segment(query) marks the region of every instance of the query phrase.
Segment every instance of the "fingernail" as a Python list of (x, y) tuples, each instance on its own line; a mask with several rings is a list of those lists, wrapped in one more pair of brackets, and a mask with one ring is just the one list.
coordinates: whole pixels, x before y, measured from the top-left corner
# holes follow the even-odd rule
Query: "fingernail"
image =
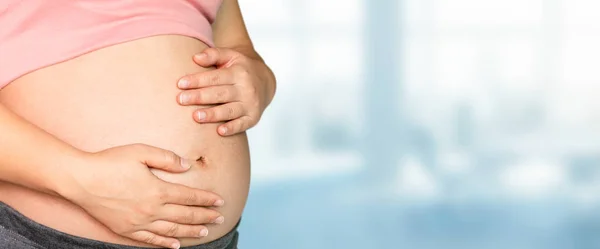
[(200, 233), (200, 237), (204, 237), (208, 235), (208, 230), (205, 228), (201, 230)]
[(228, 128), (226, 127), (221, 127), (220, 130), (221, 130), (221, 134), (226, 135), (228, 131)]
[(181, 104), (186, 104), (189, 100), (190, 97), (186, 94), (180, 94), (179, 100)]
[(217, 200), (216, 202), (215, 200), (214, 206), (215, 206), (219, 207), (224, 205), (224, 200)]
[(185, 79), (180, 79), (178, 82), (178, 87), (183, 88), (187, 88), (189, 85), (189, 81)]
[(214, 220), (215, 225), (216, 224), (223, 224), (224, 222), (224, 217), (222, 216), (219, 217)]
[(201, 54), (197, 54), (196, 53), (195, 58), (200, 60), (201, 59), (207, 58), (205, 57), (207, 56), (206, 53), (199, 53)]
[(171, 247), (171, 248), (175, 249), (179, 249), (180, 248), (180, 244), (177, 242), (176, 242), (172, 244)]
[(181, 166), (185, 169), (189, 169), (191, 166), (191, 164), (189, 160), (182, 158), (181, 157), (180, 162)]
[(201, 111), (200, 110), (197, 114), (198, 119), (202, 121), (207, 117), (205, 116), (207, 116), (205, 112)]

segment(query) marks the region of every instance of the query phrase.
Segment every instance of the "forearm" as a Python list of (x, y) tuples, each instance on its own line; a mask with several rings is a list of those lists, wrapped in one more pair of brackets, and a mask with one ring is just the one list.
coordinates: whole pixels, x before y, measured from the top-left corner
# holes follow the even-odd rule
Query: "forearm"
[(238, 1), (236, 0), (224, 0), (220, 9), (217, 15), (217, 18), (213, 24), (213, 34), (216, 47), (227, 48), (233, 49), (241, 53), (250, 58), (262, 61), (262, 59), (259, 54), (255, 51), (244, 22)]
[(63, 187), (59, 186), (65, 182), (67, 174), (67, 166), (78, 160), (84, 155), (84, 152), (77, 149), (63, 142), (15, 114), (5, 107), (0, 104), (0, 180), (23, 186), (53, 195), (60, 195)]
[(275, 76), (272, 71), (255, 49), (246, 27), (239, 4), (237, 0), (224, 0), (213, 25), (213, 33), (215, 46), (218, 48), (228, 48), (234, 50), (247, 57), (261, 62), (260, 69), (252, 72), (258, 74), (264, 84), (268, 97), (267, 105), (270, 103), (274, 96), (276, 89), (276, 81)]

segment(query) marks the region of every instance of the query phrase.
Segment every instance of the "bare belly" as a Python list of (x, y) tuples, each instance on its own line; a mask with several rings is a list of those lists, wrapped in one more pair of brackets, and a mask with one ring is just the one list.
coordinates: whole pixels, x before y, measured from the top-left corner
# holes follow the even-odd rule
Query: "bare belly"
[[(250, 163), (247, 138), (245, 134), (229, 137), (220, 137), (216, 131), (217, 124), (198, 124), (193, 121), (192, 112), (198, 107), (184, 107), (177, 104), (176, 97), (180, 91), (176, 86), (176, 81), (186, 74), (208, 70), (193, 63), (192, 55), (206, 48), (205, 44), (193, 38), (165, 35), (141, 39), (98, 50), (68, 61), (35, 71), (18, 79), (0, 91), (0, 102), (19, 115), (62, 140), (83, 150), (93, 152), (120, 145), (136, 143), (143, 143), (174, 151), (180, 155), (192, 159), (204, 157), (206, 163), (195, 165), (190, 171), (180, 174), (172, 174), (161, 171), (152, 172), (162, 179), (216, 192), (224, 198), (226, 205), (218, 210), (225, 216), (225, 223), (220, 225), (209, 225), (209, 235), (201, 239), (182, 239), (182, 246), (206, 243), (221, 237), (233, 228), (240, 218), (248, 194), (250, 174)], [(65, 200), (6, 183), (0, 182), (0, 199), (35, 221), (66, 233), (82, 237), (114, 243), (133, 245), (143, 245), (113, 233), (78, 207)]]

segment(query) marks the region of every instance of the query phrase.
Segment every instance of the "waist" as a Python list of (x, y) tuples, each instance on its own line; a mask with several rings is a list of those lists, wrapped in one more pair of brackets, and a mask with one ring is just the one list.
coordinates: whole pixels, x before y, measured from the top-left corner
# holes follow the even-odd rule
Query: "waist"
[[(203, 239), (182, 240), (182, 245), (193, 245), (208, 242), (217, 239), (230, 231), (241, 215), (248, 194), (250, 174), (250, 163), (247, 138), (245, 134), (229, 137), (220, 137), (216, 131), (217, 124), (197, 124), (192, 118), (192, 111), (199, 107), (185, 107), (177, 105), (176, 96), (179, 91), (176, 86), (177, 79), (184, 75), (209, 69), (198, 67), (191, 59), (192, 55), (203, 50), (207, 46), (197, 40), (179, 36), (155, 36), (104, 48), (71, 60), (32, 72), (18, 79), (0, 91), (0, 102), (27, 120), (64, 141), (80, 149), (91, 152), (125, 144), (142, 143), (170, 150), (189, 159), (203, 158), (201, 165), (181, 174), (171, 174), (161, 171), (152, 172), (163, 180), (215, 192), (222, 196), (227, 204), (219, 210), (225, 218), (225, 224), (209, 227), (209, 235)], [(113, 233), (72, 203), (13, 185), (0, 183), (0, 199), (37, 222), (69, 234), (109, 242), (132, 245), (140, 244), (118, 236)]]
[[(140, 247), (134, 247), (108, 243), (92, 240), (66, 234), (38, 223), (28, 218), (16, 210), (4, 203), (0, 202), (0, 238), (4, 238), (13, 241), (8, 243), (11, 247), (28, 244), (29, 245), (33, 244), (45, 248), (54, 248), (59, 249), (63, 248), (76, 249), (103, 248), (112, 249), (134, 249)], [(238, 237), (237, 226), (238, 228), (239, 222), (232, 230), (219, 239), (209, 243), (189, 248), (190, 249), (231, 249), (236, 248)], [(3, 244), (2, 240), (0, 240), (0, 247), (5, 248), (9, 246)]]

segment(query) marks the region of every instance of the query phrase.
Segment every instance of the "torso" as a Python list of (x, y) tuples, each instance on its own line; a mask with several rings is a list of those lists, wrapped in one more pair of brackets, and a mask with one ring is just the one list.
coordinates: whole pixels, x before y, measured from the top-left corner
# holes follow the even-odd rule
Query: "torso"
[[(201, 239), (182, 239), (182, 246), (186, 246), (210, 242), (229, 232), (239, 220), (248, 194), (250, 174), (250, 161), (246, 134), (229, 137), (220, 137), (216, 131), (217, 124), (197, 124), (192, 118), (192, 111), (199, 107), (185, 107), (177, 104), (176, 97), (179, 91), (176, 86), (177, 79), (187, 74), (207, 70), (192, 63), (192, 55), (206, 48), (205, 44), (193, 38), (171, 35), (150, 37), (115, 45), (86, 54), (71, 60), (40, 69), (19, 78), (0, 91), (0, 102), (19, 115), (62, 140), (80, 149), (92, 152), (124, 144), (143, 143), (170, 150), (188, 158), (204, 157), (205, 163), (195, 165), (190, 171), (180, 174), (171, 174), (160, 171), (153, 172), (162, 179), (216, 192), (224, 198), (226, 205), (218, 210), (225, 216), (225, 223), (220, 225), (209, 225), (209, 235)], [(0, 182), (0, 201), (5, 202), (35, 221), (63, 232), (77, 236), (113, 243), (142, 246), (142, 244), (114, 234), (75, 205), (65, 200), (6, 183)]]

